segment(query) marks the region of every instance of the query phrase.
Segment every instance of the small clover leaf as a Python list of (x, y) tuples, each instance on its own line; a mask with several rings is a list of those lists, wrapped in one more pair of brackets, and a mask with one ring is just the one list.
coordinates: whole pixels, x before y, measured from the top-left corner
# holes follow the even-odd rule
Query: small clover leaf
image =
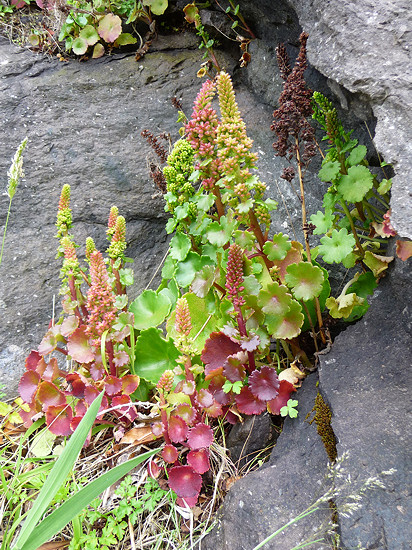
[(348, 169), (348, 174), (341, 177), (338, 184), (338, 190), (345, 200), (349, 202), (354, 203), (362, 201), (366, 194), (373, 186), (373, 176), (367, 167), (362, 165), (360, 166), (353, 166)]
[(291, 244), (287, 237), (281, 233), (275, 234), (272, 240), (265, 243), (263, 247), (263, 252), (267, 255), (268, 259), (272, 261), (284, 259), (287, 253), (291, 248)]
[(287, 284), (291, 288), (295, 298), (298, 300), (308, 301), (318, 296), (322, 290), (324, 278), (321, 268), (315, 266), (308, 262), (300, 262), (288, 266), (285, 278)]
[(295, 418), (298, 416), (298, 412), (295, 407), (297, 407), (298, 403), (298, 401), (297, 400), (289, 399), (285, 407), (284, 405), (280, 410), (280, 415), (283, 417), (289, 416), (291, 418)]
[(224, 393), (228, 393), (231, 391), (236, 394), (239, 395), (241, 391), (243, 386), (243, 382), (241, 381), (231, 382), (228, 380), (226, 380), (222, 388), (222, 389)]
[(333, 229), (331, 236), (325, 236), (320, 239), (321, 244), (319, 247), (319, 251), (326, 263), (340, 263), (346, 256), (352, 252), (355, 242), (353, 235), (349, 234), (347, 230), (344, 228), (339, 231)]

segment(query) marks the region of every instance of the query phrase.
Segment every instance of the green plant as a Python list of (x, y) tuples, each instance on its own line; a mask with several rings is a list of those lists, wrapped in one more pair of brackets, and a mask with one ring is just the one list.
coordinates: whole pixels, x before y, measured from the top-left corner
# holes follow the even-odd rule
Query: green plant
[(9, 198), (9, 203), (3, 234), (2, 244), (0, 254), (0, 265), (1, 267), (7, 229), (11, 208), (12, 201), (14, 196), (17, 189), (18, 184), (20, 180), (24, 175), (23, 170), (23, 153), (25, 148), (27, 144), (27, 137), (21, 143), (16, 152), (9, 170), (8, 173), (9, 183), (6, 192)]
[(286, 405), (280, 409), (280, 415), (284, 417), (284, 416), (288, 416), (291, 418), (295, 418), (298, 416), (298, 412), (296, 409), (298, 402), (297, 400), (289, 399)]

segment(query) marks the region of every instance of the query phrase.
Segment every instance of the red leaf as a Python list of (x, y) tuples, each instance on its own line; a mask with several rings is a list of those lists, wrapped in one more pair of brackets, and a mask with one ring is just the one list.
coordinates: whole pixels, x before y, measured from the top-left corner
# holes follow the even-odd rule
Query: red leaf
[(58, 365), (57, 360), (56, 358), (51, 358), (49, 363), (45, 365), (45, 369), (41, 375), (44, 380), (51, 382), (59, 376), (59, 369)]
[(187, 424), (192, 424), (196, 419), (197, 415), (197, 411), (190, 405), (185, 403), (180, 403), (176, 408), (171, 414), (171, 416), (177, 416), (184, 420)]
[(131, 395), (137, 388), (139, 386), (140, 380), (139, 376), (135, 375), (125, 375), (125, 376), (121, 378), (122, 386), (122, 393), (123, 393), (127, 395)]
[(185, 508), (189, 507), (190, 508), (194, 507), (197, 503), (198, 495), (194, 497), (185, 497), (184, 499), (179, 497), (176, 500), (176, 504), (181, 507)]
[(84, 416), (87, 410), (87, 408), (84, 401), (82, 400), (80, 400), (76, 403), (75, 408), (75, 414), (80, 417)]
[(71, 389), (70, 394), (77, 398), (84, 398), (85, 394), (86, 382), (82, 378), (77, 372), (72, 372), (74, 373), (69, 373), (66, 377), (66, 381), (71, 385)]
[(187, 443), (190, 449), (195, 450), (208, 447), (210, 446), (214, 439), (213, 432), (211, 428), (207, 425), (203, 423), (200, 423), (195, 426), (189, 430), (189, 433), (187, 437)]
[(152, 433), (157, 437), (159, 437), (163, 435), (164, 431), (164, 427), (162, 423), (163, 422), (158, 421), (156, 422), (155, 422), (151, 425)]
[(45, 355), (50, 353), (56, 348), (59, 341), (64, 341), (64, 339), (60, 333), (60, 325), (56, 325), (51, 327), (45, 335), (42, 340), (38, 348), (38, 350), (41, 355)]
[(95, 357), (95, 352), (91, 345), (90, 345), (88, 336), (86, 334), (86, 327), (87, 326), (83, 325), (76, 329), (71, 335), (67, 343), (67, 347), (68, 353), (73, 359), (79, 363), (90, 363)]
[(114, 353), (114, 359), (113, 361), (116, 367), (120, 367), (128, 364), (130, 360), (129, 355), (123, 350), (119, 350)]
[(79, 323), (78, 319), (76, 316), (72, 315), (72, 316), (67, 317), (63, 322), (60, 327), (60, 331), (62, 335), (66, 337), (73, 333), (76, 329), (78, 327), (78, 323)]
[(19, 393), (24, 402), (30, 403), (36, 392), (37, 391), (40, 378), (39, 374), (35, 371), (31, 370), (27, 370), (23, 375), (20, 380), (18, 387)]
[(222, 405), (216, 401), (211, 406), (204, 409), (204, 412), (209, 416), (216, 418), (220, 416), (223, 416), (223, 412)]
[(105, 368), (104, 370), (103, 364), (97, 364), (97, 362), (93, 362), (90, 367), (89, 371), (91, 376), (94, 381), (97, 381), (102, 379), (106, 373)]
[(59, 406), (66, 405), (66, 398), (64, 394), (56, 385), (48, 381), (44, 381), (39, 384), (39, 388), (37, 394), (37, 398), (41, 403), (44, 411), (51, 406)]
[(279, 381), (277, 373), (275, 369), (267, 366), (262, 366), (260, 371), (256, 370), (250, 375), (248, 381), (250, 389), (254, 396), (263, 401), (273, 399), (277, 396), (279, 387)]
[(245, 370), (243, 366), (244, 361), (245, 357), (244, 358), (242, 352), (240, 360), (235, 356), (228, 357), (227, 362), (223, 369), (223, 373), (230, 382), (243, 381), (245, 377)]
[(38, 351), (34, 350), (31, 350), (31, 351), (27, 358), (26, 357), (25, 366), (27, 370), (35, 370), (37, 365), (42, 358)]
[[(84, 397), (87, 404), (91, 405), (100, 392), (95, 387), (91, 386), (86, 386), (84, 393)], [(98, 418), (102, 416), (102, 414), (108, 407), (108, 400), (106, 396), (107, 395), (104, 395), (99, 409)]]
[(157, 464), (154, 460), (150, 460), (150, 461), (147, 467), (148, 475), (150, 477), (154, 479), (155, 479), (158, 477), (159, 477), (161, 470)]
[(244, 387), (239, 395), (235, 396), (236, 403), (239, 411), (245, 414), (251, 415), (253, 414), (258, 415), (262, 413), (266, 408), (266, 403), (253, 395), (251, 391), (248, 387)]
[(194, 471), (191, 466), (178, 466), (170, 468), (169, 473), (169, 478), (168, 483), (170, 488), (181, 498), (197, 498), (201, 489), (202, 481), (201, 475)]
[(109, 397), (113, 396), (117, 394), (121, 391), (122, 387), (122, 383), (120, 379), (114, 376), (109, 375), (105, 378), (104, 382), (105, 386), (105, 392)]
[(178, 458), (178, 452), (175, 446), (167, 443), (164, 448), (162, 452), (162, 456), (165, 461), (165, 462), (170, 463), (172, 464), (176, 462)]
[(46, 422), (48, 427), (50, 431), (56, 435), (68, 436), (72, 434), (72, 430), (70, 426), (73, 416), (71, 408), (67, 405), (60, 405), (58, 406), (51, 406), (47, 409), (46, 414)]
[(403, 261), (405, 261), (412, 256), (412, 241), (405, 241), (397, 240), (396, 243), (396, 253), (399, 258)]
[(230, 404), (232, 400), (232, 396), (233, 396), (232, 392), (225, 393), (222, 388), (227, 379), (222, 375), (220, 374), (214, 377), (213, 377), (210, 383), (208, 388), (214, 397), (217, 402), (224, 406)]
[(207, 390), (203, 388), (198, 391), (196, 397), (195, 395), (195, 400), (198, 405), (203, 408), (205, 408), (209, 407), (213, 405), (214, 401), (213, 395)]
[(292, 392), (295, 392), (296, 390), (293, 385), (289, 382), (285, 380), (280, 380), (279, 392), (276, 398), (268, 401), (267, 406), (269, 413), (278, 415), (280, 413), (280, 409), (284, 406), (286, 406)]
[(21, 409), (18, 411), (23, 421), (23, 425), (27, 428), (33, 423), (33, 417), (38, 414), (41, 410), (40, 404), (37, 403), (35, 399), (33, 399), (33, 400), (29, 405), (29, 411), (24, 411), (26, 410)]
[(169, 420), (168, 433), (171, 440), (175, 443), (180, 443), (186, 440), (188, 429), (186, 422), (181, 418), (177, 416), (171, 416)]
[(222, 332), (213, 332), (206, 341), (205, 346), (200, 357), (205, 364), (205, 372), (206, 376), (217, 369), (222, 368), (226, 363), (228, 357), (241, 351), (240, 345), (232, 340)]
[(188, 453), (187, 458), (188, 463), (197, 473), (202, 474), (210, 469), (209, 454), (210, 454), (208, 449), (201, 449), (199, 450), (192, 450)]
[(112, 406), (121, 405), (126, 405), (118, 409), (113, 410), (113, 412), (122, 422), (126, 421), (131, 422), (137, 418), (137, 412), (129, 396), (125, 395), (120, 395), (122, 396), (117, 396), (113, 398), (111, 404)]

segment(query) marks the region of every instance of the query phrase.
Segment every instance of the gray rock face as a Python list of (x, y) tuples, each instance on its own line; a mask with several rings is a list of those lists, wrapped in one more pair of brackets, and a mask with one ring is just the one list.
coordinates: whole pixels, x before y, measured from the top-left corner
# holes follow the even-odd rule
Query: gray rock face
[(412, 208), (412, 185), (410, 180), (412, 152), (412, 61), (411, 57), (412, 15), (409, 0), (331, 0), (327, 2), (320, 0), (289, 0), (296, 12), (303, 29), (309, 33), (308, 48), (308, 59), (320, 72), (353, 93), (359, 94), (368, 100), (377, 119), (376, 132), (374, 140), (377, 148), (387, 162), (393, 163), (396, 175), (392, 189), (391, 208), (393, 225), (401, 236), (412, 238), (410, 215)]
[[(412, 335), (412, 299), (410, 265), (399, 261), (387, 279), (382, 282), (369, 310), (363, 319), (343, 332), (336, 340), (330, 353), (321, 359), (320, 375), (321, 391), (327, 397), (332, 413), (332, 426), (338, 441), (337, 448), (338, 456), (348, 452), (348, 458), (343, 465), (344, 470), (350, 475), (354, 486), (360, 486), (369, 477), (380, 476), (386, 488), (366, 492), (361, 502), (361, 509), (346, 519), (341, 513), (339, 519), (342, 549), (356, 548), (358, 544), (367, 549), (408, 550), (411, 542), (410, 531), (412, 516), (410, 501), (412, 487), (410, 469), (412, 449), (410, 436), (411, 416), (411, 400), (410, 396), (412, 355), (411, 347)], [(381, 472), (393, 469), (397, 470), (392, 476), (382, 476)], [(337, 499), (338, 513), (342, 506)]]
[[(322, 441), (318, 436), (315, 424), (310, 424), (304, 418), (312, 410), (317, 392), (317, 374), (306, 379), (296, 396), (299, 401), (299, 415), (297, 420), (286, 419), (283, 430), (267, 464), (234, 484), (226, 497), (220, 513), (217, 527), (201, 544), (201, 550), (251, 550), (267, 537), (308, 508), (330, 488), (326, 477), (328, 460)], [(331, 511), (324, 502), (321, 509), (285, 529), (263, 547), (268, 550), (289, 550), (306, 541), (321, 539), (330, 525)], [(317, 550), (326, 550), (331, 547), (326, 542), (310, 545)]]

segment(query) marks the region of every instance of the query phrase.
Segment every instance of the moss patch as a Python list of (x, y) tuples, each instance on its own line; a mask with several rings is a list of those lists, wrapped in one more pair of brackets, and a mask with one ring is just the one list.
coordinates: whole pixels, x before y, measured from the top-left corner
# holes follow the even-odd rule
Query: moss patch
[(317, 426), (317, 431), (322, 440), (329, 458), (332, 463), (337, 459), (336, 440), (331, 424), (331, 420), (332, 414), (328, 406), (319, 392), (315, 399), (315, 404), (313, 408), (306, 417), (307, 418), (314, 412), (314, 416), (309, 423), (315, 422)]

